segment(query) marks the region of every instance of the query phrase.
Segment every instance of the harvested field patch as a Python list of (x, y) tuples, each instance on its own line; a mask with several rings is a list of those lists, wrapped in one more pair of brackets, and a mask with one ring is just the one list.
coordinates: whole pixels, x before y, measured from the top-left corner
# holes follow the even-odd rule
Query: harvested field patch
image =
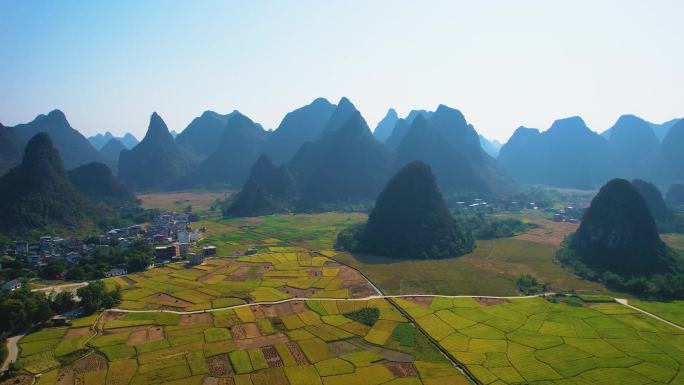
[(281, 334), (273, 334), (275, 335), (262, 336), (253, 338), (237, 339), (235, 341), (237, 347), (241, 349), (248, 349), (259, 348), (280, 343), (284, 343), (290, 341), (285, 335)]
[(91, 354), (86, 357), (76, 362), (72, 367), (75, 374), (79, 374), (84, 373), (97, 371), (107, 369), (107, 361), (105, 357), (99, 354)]
[(180, 325), (208, 325), (212, 324), (212, 317), (210, 313), (198, 313), (196, 314), (187, 314), (181, 315), (180, 321)]
[(504, 298), (500, 298), (480, 297), (473, 297), (474, 300), (481, 305), (486, 307), (488, 306), (504, 304), (509, 302), (509, 300)]
[(261, 337), (261, 334), (256, 324), (254, 323), (245, 323), (236, 325), (231, 328), (231, 333), (234, 339), (237, 340), (249, 339), (259, 337)]
[(228, 354), (223, 354), (214, 356), (207, 359), (207, 364), (209, 371), (209, 375), (213, 377), (217, 377), (230, 376), (234, 375), (233, 369), (230, 363), (230, 360)]
[(296, 342), (288, 342), (287, 347), (294, 358), (298, 366), (299, 365), (308, 365), (309, 363), (304, 353)]
[(283, 366), (283, 362), (278, 353), (276, 348), (272, 345), (268, 345), (270, 346), (265, 346), (261, 348), (262, 353), (267, 363), (268, 367), (272, 368), (275, 367), (279, 367)]
[(383, 365), (396, 377), (399, 378), (413, 377), (417, 377), (417, 371), (413, 363), (407, 362), (388, 362)]
[(72, 339), (82, 337), (90, 334), (92, 332), (91, 331), (90, 327), (82, 327), (80, 328), (70, 328), (64, 336), (63, 338), (66, 339)]

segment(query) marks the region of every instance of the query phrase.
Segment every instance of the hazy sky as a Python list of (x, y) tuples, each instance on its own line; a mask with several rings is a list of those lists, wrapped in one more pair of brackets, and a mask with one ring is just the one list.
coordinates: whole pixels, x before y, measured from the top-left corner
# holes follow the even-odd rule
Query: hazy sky
[(334, 102), (346, 95), (357, 106), (373, 128), (391, 106), (403, 115), (413, 108), (434, 109), (439, 102), (460, 109), (477, 130), (487, 136), (505, 140), (518, 125), (545, 129), (557, 118), (580, 114), (595, 131), (604, 131), (623, 113), (634, 113), (656, 123), (684, 115), (684, 1), (576, 1), (451, 1), (343, 1), (97, 1), (1, 0), (0, 5), (0, 120), (6, 126), (28, 121), (57, 107), (65, 112), (73, 127), (87, 135), (107, 130), (119, 135), (129, 130), (141, 138), (152, 110), (159, 112), (171, 129), (182, 130), (193, 118), (208, 109), (225, 112), (237, 109), (266, 126), (274, 129), (286, 113), (322, 95)]

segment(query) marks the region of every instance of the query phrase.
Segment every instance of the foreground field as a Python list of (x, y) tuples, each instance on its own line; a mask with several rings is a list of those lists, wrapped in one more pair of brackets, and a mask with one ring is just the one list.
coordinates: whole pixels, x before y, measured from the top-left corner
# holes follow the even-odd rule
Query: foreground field
[(452, 299), (424, 297), (412, 299), (400, 299), (394, 300), (434, 339), (484, 384), (639, 384), (684, 384), (684, 332), (616, 303), (586, 304), (571, 302), (574, 306), (564, 303), (553, 303), (541, 298), (530, 299), (492, 300), (466, 298)]
[(630, 299), (629, 304), (654, 314), (664, 319), (684, 327), (684, 301), (671, 301), (667, 302), (649, 301)]
[[(43, 372), (37, 384), (216, 384), (313, 385), (384, 384), (399, 385), (422, 384), (469, 384), (461, 373), (387, 301), (380, 299), (368, 301), (294, 301), (272, 306), (256, 305), (208, 313), (185, 315), (165, 313), (135, 313), (136, 327), (125, 322), (131, 314), (109, 312), (96, 321), (94, 317), (77, 321), (71, 328), (47, 329), (24, 338), (21, 343), (22, 355), (17, 365), (33, 373)], [(60, 360), (89, 350), (93, 352), (65, 367), (57, 368)], [(86, 325), (96, 322), (97, 335)]]
[(273, 246), (271, 249), (282, 250), (248, 257), (210, 259), (199, 265), (171, 264), (139, 273), (104, 280), (110, 290), (117, 286), (122, 289), (122, 301), (119, 308), (132, 310), (149, 309), (158, 309), (182, 311), (194, 311), (226, 307), (251, 302), (276, 301), (292, 298), (318, 297), (325, 298), (362, 298), (375, 294), (374, 290), (358, 272), (346, 266), (341, 265), (325, 256), (326, 252), (316, 253)]

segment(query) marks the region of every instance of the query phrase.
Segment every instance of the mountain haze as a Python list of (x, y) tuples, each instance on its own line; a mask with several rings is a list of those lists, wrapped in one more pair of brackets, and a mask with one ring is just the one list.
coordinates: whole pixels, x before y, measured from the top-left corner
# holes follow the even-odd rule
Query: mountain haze
[(27, 143), (29, 139), (41, 132), (49, 134), (55, 147), (58, 149), (65, 168), (70, 169), (94, 161), (111, 164), (111, 162), (107, 159), (96, 149), (89, 142), (82, 134), (70, 126), (63, 112), (59, 110), (54, 110), (46, 115), (40, 115), (31, 122), (15, 126), (14, 131), (23, 143)]
[(155, 112), (151, 116), (148, 130), (144, 138), (137, 146), (130, 150), (124, 150), (120, 153), (118, 166), (119, 178), (131, 189), (135, 191), (155, 190), (164, 189), (170, 185), (173, 181), (193, 170), (196, 166), (197, 159), (184, 149), (177, 145), (162, 118)]

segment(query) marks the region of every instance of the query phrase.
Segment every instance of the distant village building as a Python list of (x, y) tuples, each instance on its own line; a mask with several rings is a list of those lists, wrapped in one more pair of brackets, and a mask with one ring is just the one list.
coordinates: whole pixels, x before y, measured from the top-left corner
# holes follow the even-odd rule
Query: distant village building
[(171, 244), (173, 245), (159, 246), (155, 247), (155, 255), (154, 253), (156, 259), (167, 259), (179, 256), (180, 254), (180, 248), (178, 244)]
[(207, 246), (203, 248), (203, 253), (205, 257), (215, 255), (217, 251), (215, 246)]
[(258, 250), (255, 248), (250, 248), (244, 252), (244, 255), (252, 255), (257, 254)]
[(18, 279), (14, 279), (3, 284), (2, 286), (2, 290), (5, 291), (13, 291), (18, 289), (21, 288), (22, 284)]
[(127, 274), (127, 270), (122, 268), (115, 268), (105, 272), (105, 277), (108, 278), (112, 277), (121, 276)]
[(193, 265), (198, 265), (204, 262), (204, 255), (199, 253), (189, 253), (187, 258), (189, 263)]
[(26, 241), (16, 241), (15, 244), (15, 253), (18, 255), (24, 255), (28, 254), (29, 250), (29, 243)]

